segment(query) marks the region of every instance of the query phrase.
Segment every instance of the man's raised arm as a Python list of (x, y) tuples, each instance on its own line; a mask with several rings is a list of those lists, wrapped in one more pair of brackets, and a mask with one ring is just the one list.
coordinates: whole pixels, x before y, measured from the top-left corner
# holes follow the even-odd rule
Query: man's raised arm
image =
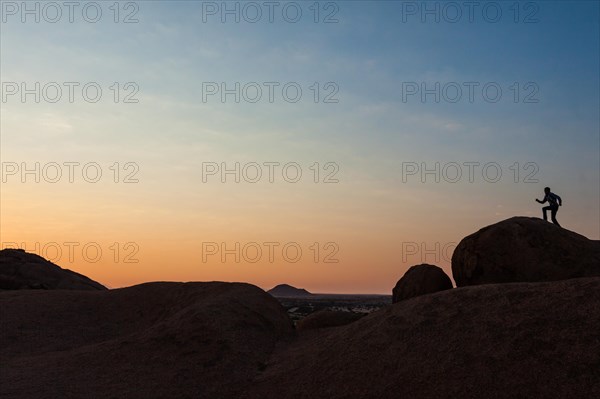
[(547, 197), (549, 196), (545, 195), (543, 199), (544, 200), (540, 200), (536, 198), (536, 202), (540, 203), (541, 204), (545, 203), (547, 201)]

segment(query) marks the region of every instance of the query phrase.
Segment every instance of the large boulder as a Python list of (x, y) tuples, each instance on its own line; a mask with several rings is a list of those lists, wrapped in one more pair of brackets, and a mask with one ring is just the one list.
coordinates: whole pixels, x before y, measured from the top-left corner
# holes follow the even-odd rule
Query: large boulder
[(0, 290), (29, 289), (58, 289), (81, 290), (106, 290), (107, 288), (83, 275), (60, 267), (38, 255), (26, 252), (20, 249), (5, 249), (0, 251)]
[(464, 238), (457, 246), (452, 257), (452, 273), (457, 286), (464, 286), (494, 283), (554, 281), (581, 277), (600, 276), (600, 241), (593, 241), (583, 236), (538, 218), (514, 217), (486, 227)]
[(411, 267), (397, 283), (393, 290), (393, 295), (392, 302), (395, 303), (407, 299), (453, 288), (452, 282), (446, 273), (440, 268), (436, 266), (427, 264), (419, 264)]
[(100, 291), (50, 290), (28, 290), (6, 291), (0, 293), (0, 366), (0, 398), (140, 398), (238, 398), (256, 376), (262, 372), (278, 340), (294, 334), (292, 322), (278, 301), (258, 287), (247, 284), (215, 282), (199, 283), (164, 283), (145, 284), (126, 288)]

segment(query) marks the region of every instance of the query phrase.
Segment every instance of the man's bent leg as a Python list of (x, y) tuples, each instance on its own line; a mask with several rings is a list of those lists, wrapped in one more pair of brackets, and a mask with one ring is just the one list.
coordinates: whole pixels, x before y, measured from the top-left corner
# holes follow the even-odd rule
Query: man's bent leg
[(551, 210), (551, 219), (553, 223), (559, 227), (561, 227), (557, 220), (556, 221), (556, 216), (558, 209), (558, 207), (552, 207)]
[(547, 220), (547, 211), (551, 209), (550, 205), (542, 208), (543, 212), (543, 218), (546, 222)]

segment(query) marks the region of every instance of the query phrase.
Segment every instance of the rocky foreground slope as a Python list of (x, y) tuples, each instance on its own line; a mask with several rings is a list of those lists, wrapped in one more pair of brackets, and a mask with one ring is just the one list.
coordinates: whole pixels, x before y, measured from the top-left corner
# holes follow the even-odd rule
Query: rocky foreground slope
[(600, 398), (600, 277), (548, 283), (523, 283), (477, 286), (448, 290), (403, 301), (373, 313), (351, 324), (301, 336), (292, 342), (280, 346), (242, 398), (247, 399), (369, 398), (376, 399), (421, 398)]
[(151, 283), (123, 289), (100, 292), (74, 291), (13, 291), (0, 294), (0, 398), (243, 398), (247, 399), (342, 398), (585, 398), (600, 397), (600, 277), (547, 283), (524, 283), (474, 286), (444, 291), (399, 302), (344, 326), (295, 332), (287, 315), (274, 298), (254, 286), (230, 283)]

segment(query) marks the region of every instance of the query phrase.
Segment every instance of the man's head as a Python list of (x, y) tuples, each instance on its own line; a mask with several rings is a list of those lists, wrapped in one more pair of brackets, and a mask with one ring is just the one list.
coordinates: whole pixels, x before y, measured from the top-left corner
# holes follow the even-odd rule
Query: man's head
[(550, 193), (551, 189), (549, 187), (545, 187), (544, 190), (544, 191), (546, 194)]

